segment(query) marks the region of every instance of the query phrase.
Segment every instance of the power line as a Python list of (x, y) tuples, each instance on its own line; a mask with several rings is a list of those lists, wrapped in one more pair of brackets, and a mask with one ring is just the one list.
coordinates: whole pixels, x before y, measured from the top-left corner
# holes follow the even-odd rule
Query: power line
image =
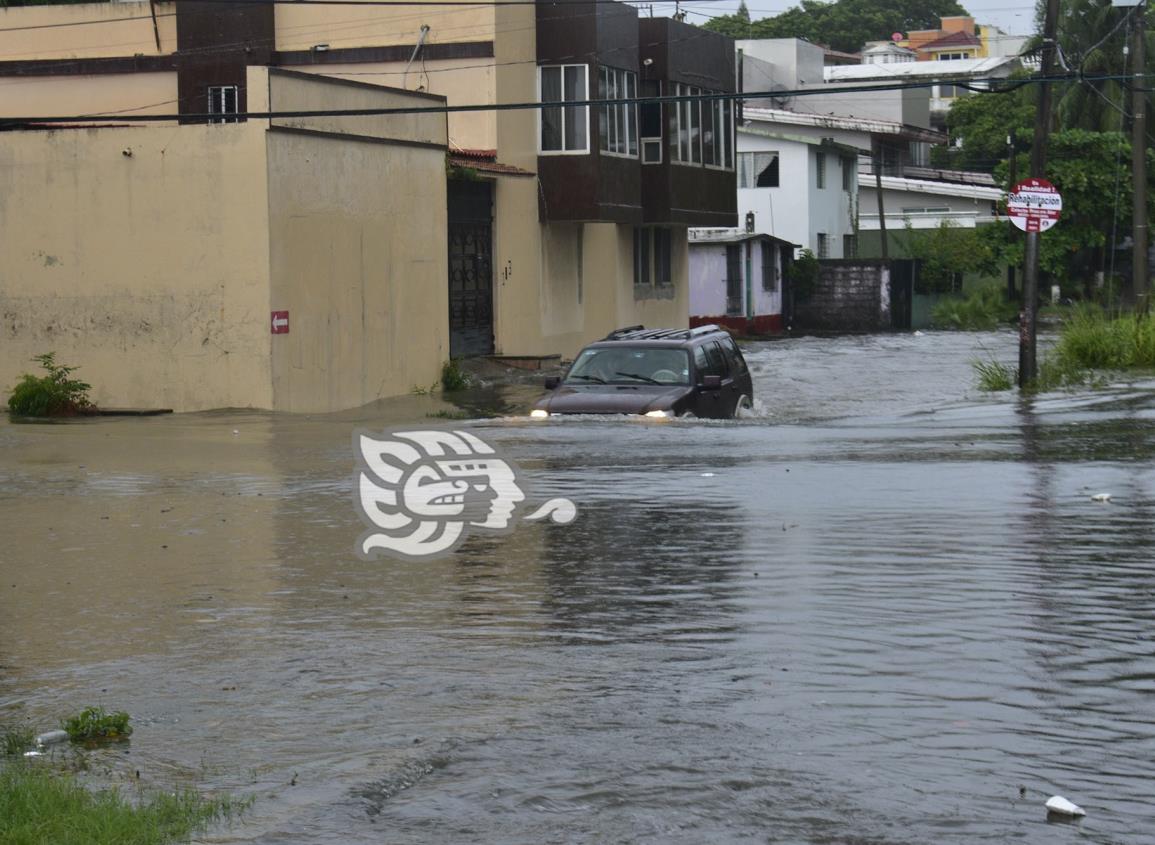
[[(227, 117), (230, 121), (243, 119), (281, 119), (319, 117), (353, 117), (458, 113), (614, 106), (630, 104), (671, 104), (685, 102), (731, 101), (789, 96), (795, 97), (854, 92), (866, 93), (924, 88), (943, 83), (939, 79), (914, 82), (855, 86), (828, 86), (791, 90), (692, 94), (608, 99), (511, 103), (351, 109), (326, 109), (229, 113)], [(180, 121), (220, 120), (225, 116), (220, 113), (125, 115), (116, 119), (121, 122), (146, 123)], [(45, 124), (85, 122), (102, 118), (99, 114), (82, 115), (30, 117), (0, 117), (0, 128), (21, 124)], [(1075, 74), (1067, 73), (1019, 81), (1015, 88), (1028, 84), (1047, 84), (1057, 82), (1078, 81)], [(1014, 88), (989, 89), (990, 93), (1005, 93)], [(974, 80), (974, 84), (988, 84), (1002, 80)], [(1123, 77), (1103, 75), (1093, 79), (1118, 79)]]

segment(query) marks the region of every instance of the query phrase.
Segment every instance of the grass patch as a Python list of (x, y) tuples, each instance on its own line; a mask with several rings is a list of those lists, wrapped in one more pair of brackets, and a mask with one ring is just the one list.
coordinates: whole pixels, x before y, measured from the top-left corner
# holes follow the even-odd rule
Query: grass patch
[(75, 742), (83, 742), (126, 738), (132, 734), (132, 728), (129, 723), (130, 716), (121, 710), (110, 714), (100, 707), (91, 707), (74, 716), (62, 721), (61, 726), (69, 735), (70, 739)]
[(0, 754), (11, 756), (18, 755), (29, 749), (34, 745), (36, 736), (35, 731), (29, 726), (0, 725)]
[(250, 802), (223, 798), (205, 798), (190, 790), (137, 796), (135, 800), (128, 799), (115, 788), (91, 793), (73, 775), (36, 765), (14, 764), (0, 771), (0, 842), (15, 845), (162, 845), (185, 840), (214, 821), (228, 817), (246, 808)]
[(988, 392), (996, 392), (1010, 390), (1018, 383), (1018, 369), (1010, 367), (992, 359), (987, 361), (978, 360), (972, 361), (972, 366), (978, 378), (978, 385), (980, 390)]
[(88, 397), (89, 384), (72, 378), (71, 374), (78, 368), (58, 365), (52, 352), (35, 357), (47, 374), (43, 376), (24, 374), (9, 396), (8, 407), (11, 414), (30, 417), (74, 416), (94, 412), (94, 407)]
[(470, 383), (469, 375), (463, 371), (457, 359), (450, 359), (443, 364), (441, 378), (442, 389), (447, 392), (452, 392), (462, 390), (468, 387)]
[(1084, 306), (1074, 310), (1063, 325), (1060, 338), (1055, 350), (1056, 359), (1067, 368), (1105, 369), (1114, 370), (1155, 368), (1155, 323), (1147, 314), (1133, 313), (1111, 316), (1096, 306)]
[(963, 298), (952, 298), (944, 300), (934, 307), (931, 314), (931, 324), (937, 328), (961, 330), (990, 330), (1006, 324), (1017, 314), (1016, 306), (1006, 301), (1004, 292), (1001, 286), (995, 284), (978, 288)]

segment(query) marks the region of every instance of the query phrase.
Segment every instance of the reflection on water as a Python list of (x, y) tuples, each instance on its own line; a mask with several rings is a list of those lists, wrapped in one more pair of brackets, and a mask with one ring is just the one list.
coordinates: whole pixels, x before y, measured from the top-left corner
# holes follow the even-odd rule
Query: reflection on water
[[(45, 426), (0, 424), (0, 721), (26, 714), (44, 727), (89, 703), (129, 710), (137, 723), (129, 753), (108, 756), (115, 771), (256, 795), (244, 822), (206, 835), (205, 842), (977, 842), (1154, 842), (1155, 577), (1152, 573), (1155, 383), (1022, 401), (972, 394), (969, 360), (993, 348), (1014, 355), (1013, 335), (929, 335), (765, 343), (748, 349), (765, 417), (724, 423), (514, 419), (536, 394), (529, 386), (471, 393), (461, 406), (508, 416), (460, 423), (512, 453), (532, 478), (531, 501), (566, 495), (581, 509), (574, 525), (524, 524), (507, 537), (472, 537), (454, 558), (422, 564), (360, 561), (352, 551), (361, 527), (351, 503), (352, 428), (427, 423), (445, 404), (415, 396), (327, 418), (225, 413)], [(1089, 810), (1079, 825), (1048, 825), (1041, 804), (1060, 792)]]

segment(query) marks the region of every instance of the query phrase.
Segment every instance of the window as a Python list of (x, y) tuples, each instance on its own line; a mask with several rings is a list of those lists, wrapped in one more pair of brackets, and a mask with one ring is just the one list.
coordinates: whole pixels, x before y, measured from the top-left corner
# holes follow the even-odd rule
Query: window
[(776, 258), (776, 250), (774, 244), (764, 241), (761, 245), (762, 271), (762, 287), (764, 292), (775, 292), (778, 288), (778, 272)]
[(842, 189), (846, 191), (852, 191), (853, 187), (853, 178), (857, 164), (855, 158), (845, 157), (841, 157)]
[(779, 187), (779, 152), (744, 152), (738, 154), (738, 188), (752, 188)]
[(969, 53), (967, 52), (944, 52), (938, 54), (938, 60), (962, 60), (970, 58)]
[(634, 229), (634, 288), (650, 289), (671, 287), (673, 283), (672, 274), (672, 241), (670, 229), (656, 227), (639, 227)]
[[(599, 131), (600, 149), (611, 154), (638, 156), (637, 104), (624, 102), (619, 104), (605, 105), (601, 107)], [(599, 70), (599, 100), (621, 100), (637, 98), (637, 78), (635, 73), (602, 66)]]
[(742, 261), (743, 244), (727, 244), (726, 249), (726, 307), (728, 316), (737, 316), (742, 314), (744, 309)]
[(728, 363), (719, 343), (716, 341), (711, 341), (703, 344), (703, 347), (707, 362), (706, 371), (702, 374), (711, 375), (717, 375), (724, 378), (729, 375)]
[(826, 158), (825, 153), (819, 152), (816, 155), (816, 182), (817, 188), (822, 189), (826, 188)]
[[(235, 116), (238, 112), (238, 86), (208, 86), (208, 113), (222, 116), (209, 119), (211, 123), (218, 123), (237, 122), (239, 118)], [(227, 118), (223, 115), (234, 115)]]
[[(673, 160), (685, 164), (703, 164), (707, 166), (730, 169), (734, 166), (733, 135), (733, 107), (730, 100), (683, 100), (672, 107), (671, 128), (672, 135), (671, 154)], [(698, 96), (715, 93), (707, 90), (676, 83), (672, 86), (674, 96)]]
[[(539, 139), (541, 153), (589, 153), (588, 136), (588, 106), (562, 106), (558, 105), (539, 109), (540, 128)], [(581, 102), (587, 99), (587, 67), (583, 65), (560, 65), (539, 67), (539, 101), (543, 103)]]
[(825, 259), (829, 258), (829, 236), (825, 233), (817, 233), (817, 257), (820, 259)]
[(729, 370), (733, 375), (738, 376), (744, 375), (747, 371), (747, 367), (735, 341), (728, 337), (721, 342), (723, 352), (727, 361)]
[[(646, 164), (656, 164), (662, 162), (662, 108), (661, 103), (642, 103), (639, 110), (642, 162)], [(660, 84), (657, 80), (647, 80), (642, 83), (641, 89), (643, 97), (657, 97), (661, 95)]]
[(843, 258), (850, 259), (857, 257), (857, 236), (852, 234), (843, 235)]

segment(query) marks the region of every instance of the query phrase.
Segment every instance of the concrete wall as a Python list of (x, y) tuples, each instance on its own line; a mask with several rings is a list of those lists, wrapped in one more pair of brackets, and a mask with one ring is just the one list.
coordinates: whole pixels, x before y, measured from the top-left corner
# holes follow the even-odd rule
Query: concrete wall
[(342, 5), (279, 4), (275, 10), (276, 42), (278, 50), (307, 50), (319, 43), (326, 43), (333, 49), (367, 46), (416, 45), (422, 24), (430, 27), (425, 44), (494, 40), (496, 9), (491, 6), (396, 6), (366, 5), (362, 7), (352, 2)]
[(176, 51), (176, 30), (175, 3), (157, 3), (156, 10), (161, 47), (158, 52), (148, 2), (114, 2), (68, 5), (43, 5), (0, 8), (0, 60), (55, 59), (168, 54)]
[(277, 410), (302, 412), (335, 410), (363, 405), (380, 397), (408, 393), (415, 386), (427, 387), (438, 382), (441, 364), (448, 358), (448, 307), (444, 154), (436, 150), (273, 131), (268, 136), (271, 283), (270, 308), (290, 311), (290, 333), (272, 337), (273, 406)]
[(0, 133), (0, 171), (6, 175), (0, 197), (0, 386), (10, 387), (21, 373), (34, 369), (30, 357), (53, 350), (60, 361), (81, 367), (79, 376), (93, 385), (92, 398), (101, 405), (167, 407), (185, 411), (231, 406), (270, 407), (272, 399), (269, 377), (268, 212), (263, 127), (256, 124), (103, 128)]
[[(415, 386), (427, 387), (438, 382), (441, 364), (448, 358), (448, 268), (444, 114), (431, 114), (277, 120), (268, 135), (270, 310), (289, 310), (290, 333), (272, 337), (273, 408), (288, 411), (330, 411), (362, 405), (382, 397), (407, 393)], [(250, 68), (250, 88), (267, 88), (273, 110), (328, 108), (386, 108), (440, 104), (443, 100), (408, 92), (290, 72)], [(267, 72), (269, 85), (262, 87), (258, 78)]]
[[(495, 102), (496, 78), (495, 58), (418, 61), (405, 73), (406, 62), (310, 65), (288, 68), (297, 71), (321, 74), (325, 76), (425, 92), (444, 96), (451, 104), (483, 104)], [(478, 150), (492, 150), (497, 148), (497, 112), (453, 112), (448, 117), (448, 135), (451, 148)]]
[(800, 297), (795, 301), (794, 327), (801, 330), (866, 332), (891, 329), (890, 304), (890, 273), (888, 265), (881, 262), (857, 261), (822, 261), (820, 277), (810, 296), (804, 300)]
[(106, 114), (113, 120), (117, 114), (130, 110), (132, 114), (171, 114), (177, 111), (177, 78), (175, 73), (131, 73), (133, 74), (21, 77), (0, 77), (0, 117), (38, 117)]

